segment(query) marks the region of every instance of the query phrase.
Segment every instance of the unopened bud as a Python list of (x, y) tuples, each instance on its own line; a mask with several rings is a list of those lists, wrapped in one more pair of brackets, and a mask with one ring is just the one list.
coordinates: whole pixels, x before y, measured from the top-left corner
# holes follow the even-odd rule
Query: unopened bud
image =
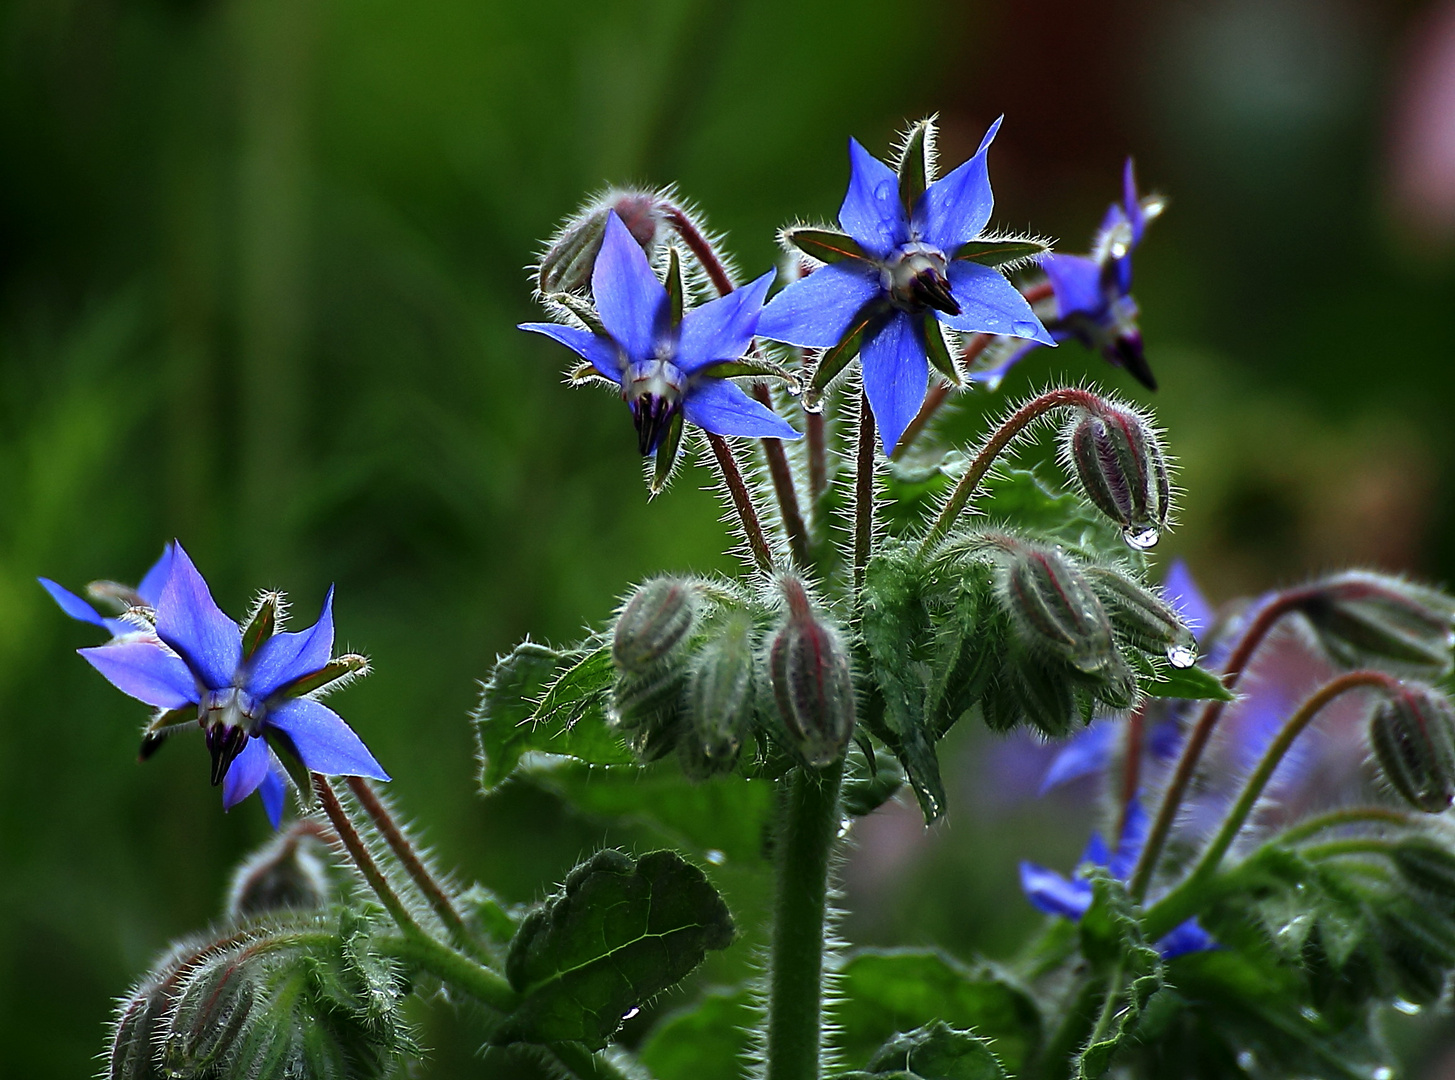
[(683, 677), (679, 671), (667, 671), (648, 676), (620, 675), (613, 688), (612, 721), (626, 735), (629, 748), (644, 761), (654, 761), (674, 749), (680, 735), (683, 688)]
[(1299, 608), (1318, 635), (1322, 644), (1336, 660), (1351, 667), (1382, 662), (1436, 679), (1451, 669), (1452, 629), (1455, 625), (1455, 600), (1443, 593), (1393, 577), (1365, 572), (1350, 572), (1315, 585)]
[(687, 709), (689, 728), (681, 743), (684, 767), (693, 775), (706, 775), (731, 768), (737, 757), (752, 718), (754, 665), (752, 621), (746, 613), (734, 612), (726, 617), (718, 633), (708, 640), (694, 662), (687, 684)]
[(855, 722), (855, 703), (852, 676), (846, 651), (836, 630), (815, 615), (800, 581), (787, 576), (780, 583), (789, 608), (787, 619), (775, 634), (769, 650), (770, 679), (779, 714), (798, 752), (810, 766), (820, 767), (839, 759), (852, 736)]
[(1154, 546), (1166, 526), (1170, 509), (1170, 484), (1168, 470), (1160, 442), (1151, 426), (1129, 409), (1109, 405), (1099, 413), (1085, 412), (1067, 429), (1063, 450), (1088, 500), (1122, 528), (1127, 543), (1141, 550)]
[(620, 671), (627, 674), (646, 674), (684, 641), (693, 628), (696, 618), (697, 588), (692, 582), (663, 576), (641, 586), (623, 608), (617, 619), (612, 644), (613, 660)]
[(1185, 668), (1194, 665), (1198, 656), (1196, 639), (1171, 605), (1117, 571), (1099, 567), (1087, 567), (1085, 574), (1100, 599), (1113, 628), (1123, 641), (1146, 652), (1163, 655), (1174, 667)]
[(1429, 837), (1415, 837), (1401, 841), (1392, 849), (1390, 857), (1396, 869), (1406, 881), (1448, 908), (1455, 907), (1455, 854), (1444, 845)]
[(235, 872), (228, 899), (227, 913), (235, 917), (253, 915), (282, 908), (300, 910), (318, 909), (328, 906), (332, 892), (324, 862), (320, 857), (323, 847), (317, 823), (309, 820), (299, 820), (249, 858)]
[(1028, 645), (1052, 653), (1082, 673), (1093, 675), (1101, 674), (1116, 666), (1118, 655), (1106, 613), (1085, 577), (1060, 551), (1003, 535), (987, 539), (1009, 557), (1004, 561), (1000, 581), (1000, 594), (1022, 640)]
[(542, 294), (577, 292), (589, 288), (596, 259), (601, 247), (609, 214), (614, 211), (634, 238), (649, 254), (658, 237), (663, 220), (663, 201), (656, 193), (645, 191), (612, 189), (590, 202), (561, 228), (540, 260), (537, 276), (537, 287)]
[(1428, 687), (1404, 684), (1375, 710), (1370, 723), (1370, 742), (1385, 777), (1400, 796), (1412, 806), (1427, 813), (1439, 813), (1449, 808), (1455, 800), (1455, 710), (1444, 695)]

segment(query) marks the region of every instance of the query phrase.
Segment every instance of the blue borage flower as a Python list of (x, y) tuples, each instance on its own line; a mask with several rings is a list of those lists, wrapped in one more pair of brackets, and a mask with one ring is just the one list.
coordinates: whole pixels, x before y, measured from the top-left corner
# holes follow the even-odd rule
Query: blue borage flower
[[(1132, 253), (1141, 241), (1148, 223), (1162, 212), (1166, 201), (1160, 196), (1138, 197), (1132, 161), (1129, 157), (1124, 167), (1122, 203), (1109, 206), (1089, 256), (1052, 254), (1038, 264), (1046, 274), (1054, 298), (1056, 314), (1047, 324), (1052, 338), (1057, 342), (1073, 338), (1104, 356), (1110, 363), (1124, 368), (1149, 389), (1156, 390), (1157, 383), (1144, 354), (1142, 336), (1137, 322), (1138, 308), (1132, 296)], [(972, 379), (997, 386), (1011, 367), (1040, 345), (1040, 341), (1008, 346), (994, 366), (972, 373)]]
[[(1019, 868), (1021, 887), (1030, 903), (1044, 913), (1078, 921), (1087, 913), (1093, 901), (1093, 884), (1083, 876), (1067, 877), (1039, 865), (1023, 861)], [(1077, 868), (1103, 868), (1118, 881), (1126, 882), (1134, 870), (1146, 840), (1147, 817), (1139, 802), (1133, 801), (1129, 807), (1115, 851), (1109, 851), (1099, 832), (1093, 832)], [(1194, 918), (1179, 925), (1157, 942), (1158, 952), (1166, 959), (1193, 952), (1218, 948), (1217, 944)]]
[(763, 299), (774, 276), (771, 272), (724, 296), (681, 313), (652, 269), (641, 247), (614, 211), (608, 215), (603, 242), (592, 272), (592, 293), (603, 332), (553, 323), (525, 323), (518, 328), (546, 335), (578, 353), (601, 376), (618, 385), (635, 421), (641, 454), (652, 454), (672, 438), (682, 418), (713, 434), (786, 439), (801, 437), (791, 426), (728, 379), (747, 350), (757, 328)]
[(785, 288), (765, 308), (757, 330), (762, 337), (801, 347), (830, 349), (820, 361), (809, 393), (819, 393), (857, 352), (861, 357), (864, 386), (886, 454), (891, 452), (925, 400), (929, 361), (954, 382), (960, 380), (940, 327), (964, 333), (1007, 334), (1051, 345), (1055, 343), (1024, 298), (995, 267), (1041, 255), (1047, 248), (1036, 240), (983, 236), (994, 205), (985, 156), (1001, 124), (999, 119), (989, 128), (974, 157), (938, 180), (932, 180), (933, 124), (928, 120), (910, 129), (897, 173), (850, 139), (851, 178), (838, 220), (845, 234), (810, 228), (785, 229), (783, 240), (823, 265)]
[[(147, 571), (142, 580), (134, 589), (109, 581), (94, 582), (87, 590), (97, 599), (106, 599), (130, 609), (155, 607), (170, 572), (173, 545), (169, 543), (156, 563)], [(125, 617), (109, 617), (102, 614), (91, 603), (46, 577), (36, 579), (62, 610), (73, 619), (99, 626), (109, 632), (113, 638), (142, 630), (142, 623)]]
[(297, 758), (310, 773), (389, 779), (359, 738), (338, 715), (309, 695), (367, 668), (362, 656), (333, 657), (332, 588), (315, 625), (296, 634), (276, 630), (277, 596), (268, 597), (245, 631), (217, 607), (205, 582), (180, 544), (173, 544), (169, 574), (156, 602), (154, 632), (134, 632), (101, 646), (77, 651), (123, 693), (163, 711), (148, 731), (161, 732), (194, 716), (204, 733), (212, 759), (212, 784), (222, 784), (225, 809), (258, 791), (276, 828), (281, 815), (286, 775), (273, 750), (279, 748)]

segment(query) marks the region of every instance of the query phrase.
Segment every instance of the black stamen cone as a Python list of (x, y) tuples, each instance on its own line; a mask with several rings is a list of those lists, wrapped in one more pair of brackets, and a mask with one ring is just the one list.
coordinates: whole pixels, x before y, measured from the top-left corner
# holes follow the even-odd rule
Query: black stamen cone
[(926, 268), (914, 277), (912, 291), (917, 301), (927, 306), (951, 315), (959, 315), (962, 309), (951, 293), (948, 280), (934, 269)]
[(630, 403), (638, 435), (639, 451), (644, 456), (655, 453), (671, 426), (672, 419), (680, 407), (680, 402), (662, 395), (647, 393)]
[(212, 758), (211, 785), (218, 786), (225, 777), (230, 766), (246, 745), (249, 737), (244, 729), (228, 725), (211, 728), (206, 731), (206, 742)]
[(1141, 335), (1137, 330), (1117, 335), (1113, 347), (1116, 361), (1127, 370), (1146, 388), (1154, 391), (1158, 389), (1158, 383), (1145, 357)]

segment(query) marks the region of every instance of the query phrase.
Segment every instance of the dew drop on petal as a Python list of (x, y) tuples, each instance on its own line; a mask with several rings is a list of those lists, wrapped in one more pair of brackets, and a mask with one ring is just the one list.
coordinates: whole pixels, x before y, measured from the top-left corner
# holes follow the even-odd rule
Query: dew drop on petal
[(891, 205), (898, 201), (898, 187), (897, 182), (886, 180), (877, 185), (874, 192), (875, 197), (881, 204)]
[(1197, 657), (1196, 651), (1185, 645), (1178, 644), (1168, 648), (1166, 654), (1169, 663), (1175, 668), (1183, 669), (1191, 667), (1195, 664)]
[(704, 857), (706, 861), (714, 865), (722, 865), (727, 861), (727, 857), (725, 853), (718, 849), (709, 849), (704, 852)]
[(1035, 324), (1026, 320), (1015, 320), (1012, 325), (1012, 334), (1017, 337), (1031, 339), (1035, 337), (1037, 333), (1037, 328)]
[(1155, 546), (1161, 537), (1159, 531), (1155, 526), (1145, 525), (1133, 525), (1124, 530), (1123, 537), (1127, 544), (1138, 550), (1148, 550)]

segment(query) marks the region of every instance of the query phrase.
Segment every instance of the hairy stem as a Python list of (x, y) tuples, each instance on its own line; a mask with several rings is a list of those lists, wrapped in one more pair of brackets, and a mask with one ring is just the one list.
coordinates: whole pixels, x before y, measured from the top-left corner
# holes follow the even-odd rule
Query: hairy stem
[(480, 964), (450, 947), (423, 934), (406, 932), (399, 936), (389, 936), (376, 939), (381, 950), (400, 959), (416, 964), (450, 986), (460, 990), (499, 1011), (508, 1013), (516, 1007), (520, 998), (502, 975)]
[(705, 433), (736, 513), (755, 564), (764, 573), (772, 573), (774, 563), (752, 497), (730, 443), (722, 436), (710, 433)]
[(862, 586), (872, 544), (874, 503), (874, 482), (876, 425), (866, 392), (861, 390), (856, 469), (853, 545), (853, 577), (856, 593)]
[(341, 804), (331, 781), (321, 774), (313, 773), (311, 778), (314, 790), (341, 843), (370, 888), (406, 936), (428, 938), (399, 898), (375, 860)]
[(1103, 983), (1089, 976), (1067, 1003), (1059, 1024), (1044, 1044), (1033, 1075), (1043, 1080), (1063, 1080), (1071, 1074), (1076, 1054), (1085, 1043), (1095, 1024), (1095, 1017), (1104, 1008)]
[(808, 444), (809, 470), (809, 488), (812, 509), (816, 520), (822, 498), (827, 489), (827, 459), (825, 419), (821, 411), (815, 412), (805, 410), (806, 437)]
[[(800, 511), (793, 475), (781, 439), (768, 438), (759, 440), (766, 459), (779, 508), (780, 516), (793, 558), (800, 567), (806, 568), (810, 561), (808, 532)], [(772, 397), (767, 385), (759, 380), (752, 387), (752, 396), (769, 409), (773, 409)]]
[(720, 295), (726, 295), (732, 291), (734, 286), (726, 267), (712, 245), (691, 220), (683, 209), (667, 203), (663, 211), (665, 217), (698, 261)]
[(797, 768), (780, 788), (783, 800), (776, 846), (776, 889), (772, 935), (766, 1045), (767, 1057), (765, 1080), (815, 1080), (819, 1075), (823, 1021), (823, 969), (831, 854), (840, 826), (839, 797), (843, 766), (842, 760), (822, 771)]
[(1283, 832), (1278, 839), (1284, 844), (1298, 843), (1327, 830), (1357, 824), (1378, 824), (1408, 826), (1412, 824), (1412, 817), (1408, 813), (1388, 807), (1368, 806), (1338, 809), (1305, 821)]
[(1119, 803), (1119, 812), (1116, 836), (1123, 835), (1133, 803), (1136, 799), (1140, 782), (1141, 760), (1144, 742), (1146, 715), (1146, 701), (1135, 706), (1128, 719), (1122, 770), (1122, 784)]
[(1099, 412), (1104, 403), (1099, 396), (1089, 391), (1075, 388), (1061, 388), (1040, 395), (1016, 410), (985, 442), (958, 483), (921, 543), (921, 552), (927, 552), (946, 535), (997, 458), (1014, 439), (1047, 413), (1060, 408), (1075, 406)]

